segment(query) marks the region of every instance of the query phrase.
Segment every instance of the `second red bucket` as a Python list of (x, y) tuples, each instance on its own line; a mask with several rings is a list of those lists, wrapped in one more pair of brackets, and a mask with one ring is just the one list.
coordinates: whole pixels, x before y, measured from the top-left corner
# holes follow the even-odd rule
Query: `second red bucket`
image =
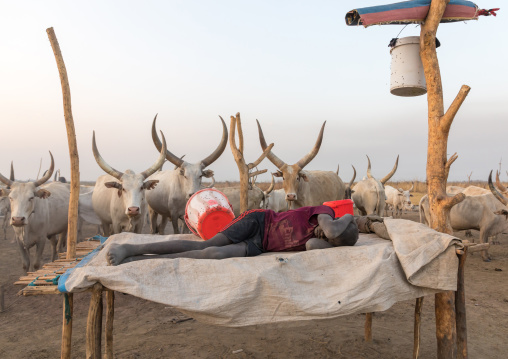
[(353, 208), (353, 204), (354, 204), (353, 200), (349, 199), (344, 199), (346, 200), (341, 200), (325, 202), (322, 204), (330, 207), (334, 210), (335, 214), (335, 218), (341, 217), (344, 215), (350, 213), (348, 214), (354, 215)]

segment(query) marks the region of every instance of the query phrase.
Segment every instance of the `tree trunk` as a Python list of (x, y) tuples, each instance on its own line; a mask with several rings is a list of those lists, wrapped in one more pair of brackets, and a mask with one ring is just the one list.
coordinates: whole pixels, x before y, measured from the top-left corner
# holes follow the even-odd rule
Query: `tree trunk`
[[(432, 0), (427, 18), (421, 28), (420, 43), (420, 54), (422, 61), (427, 85), (428, 111), (428, 143), (427, 166), (427, 181), (430, 212), (430, 227), (440, 232), (452, 234), (453, 232), (450, 222), (450, 209), (466, 197), (461, 193), (451, 197), (446, 196), (446, 187), (450, 166), (457, 158), (456, 153), (447, 160), (447, 144), (449, 131), (454, 118), (470, 89), (468, 86), (463, 85), (448, 111), (444, 113), (443, 95), (440, 71), (436, 50), (436, 32), (449, 0)], [(454, 293), (449, 292), (435, 294), (436, 331), (438, 350), (438, 358), (455, 358), (457, 354)]]

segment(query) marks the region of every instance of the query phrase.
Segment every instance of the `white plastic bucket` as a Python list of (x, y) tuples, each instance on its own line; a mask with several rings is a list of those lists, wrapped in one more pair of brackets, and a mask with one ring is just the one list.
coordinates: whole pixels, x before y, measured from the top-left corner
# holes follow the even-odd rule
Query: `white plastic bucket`
[(412, 36), (398, 39), (395, 45), (390, 51), (392, 59), (391, 64), (391, 76), (390, 91), (393, 95), (410, 97), (411, 96), (418, 96), (426, 94), (427, 90), (423, 67), (420, 56), (420, 36)]
[(232, 206), (225, 195), (221, 192), (212, 188), (208, 188), (196, 192), (187, 202), (184, 219), (191, 231), (205, 240), (210, 239), (235, 218)]

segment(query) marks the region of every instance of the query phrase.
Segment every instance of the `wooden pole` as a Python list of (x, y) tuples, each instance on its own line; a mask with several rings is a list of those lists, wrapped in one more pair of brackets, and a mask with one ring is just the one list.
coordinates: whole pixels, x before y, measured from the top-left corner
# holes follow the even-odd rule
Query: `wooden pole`
[[(262, 171), (258, 171), (253, 174), (249, 174), (249, 171), (254, 168), (263, 160), (273, 147), (273, 143), (268, 146), (263, 152), (261, 156), (253, 163), (247, 165), (244, 158), (243, 149), (244, 144), (243, 139), (243, 131), (241, 125), (240, 113), (236, 113), (236, 117), (231, 116), (230, 131), (229, 139), (232, 152), (239, 169), (240, 179), (240, 214), (248, 210), (248, 197), (249, 177), (253, 175), (266, 172), (266, 170)], [(237, 129), (238, 132), (239, 146), (237, 147), (235, 138)]]
[(0, 285), (0, 312), (4, 312), (5, 308), (4, 295), (4, 286), (2, 285)]
[[(436, 50), (436, 37), (437, 29), (449, 0), (432, 0), (427, 18), (421, 27), (420, 44), (420, 55), (423, 65), (427, 85), (428, 113), (428, 141), (427, 164), (427, 179), (430, 210), (430, 227), (440, 232), (451, 234), (453, 232), (450, 222), (449, 212), (454, 205), (461, 202), (466, 197), (462, 193), (449, 197), (446, 193), (446, 185), (449, 171), (452, 163), (459, 157), (455, 154), (447, 159), (447, 146), (449, 130), (456, 114), (469, 92), (470, 88), (464, 85), (445, 114), (444, 110), (443, 95), (440, 71)], [(455, 297), (452, 291), (435, 294), (436, 332), (438, 352), (437, 359), (456, 358), (456, 334)]]
[(106, 311), (106, 342), (105, 355), (106, 359), (113, 359), (114, 356), (113, 351), (113, 332), (114, 310), (114, 304), (115, 292), (109, 289), (106, 293), (106, 304), (107, 302)]
[(464, 247), (464, 254), (459, 255), (459, 265), (457, 283), (457, 290), (455, 294), (456, 312), (457, 341), (457, 358), (466, 359), (468, 358), (467, 341), (467, 327), (466, 318), (465, 295), (465, 288), (464, 275), (465, 263), (467, 256), (468, 251), (468, 247)]
[(421, 315), (424, 297), (421, 297), (416, 299), (415, 311), (414, 332), (414, 342), (413, 359), (417, 359), (419, 356), (420, 347), (421, 329)]
[(61, 359), (71, 359), (72, 327), (73, 303), (73, 296), (72, 292), (67, 294), (64, 294), (63, 311), (62, 341), (61, 346)]
[(75, 251), (77, 239), (78, 208), (80, 185), (79, 160), (75, 131), (72, 113), (70, 88), (66, 69), (58, 42), (53, 28), (47, 28), (47, 32), (54, 54), (59, 72), (62, 90), (64, 113), (70, 157), (71, 169), (70, 199), (69, 204), (68, 223), (67, 246), (67, 259), (75, 258)]
[(99, 283), (95, 283), (92, 289), (92, 292), (87, 320), (86, 339), (86, 359), (101, 359), (101, 346), (102, 324), (103, 305), (102, 298), (103, 286)]
[(365, 341), (367, 342), (371, 342), (372, 340), (372, 313), (366, 313), (365, 330)]

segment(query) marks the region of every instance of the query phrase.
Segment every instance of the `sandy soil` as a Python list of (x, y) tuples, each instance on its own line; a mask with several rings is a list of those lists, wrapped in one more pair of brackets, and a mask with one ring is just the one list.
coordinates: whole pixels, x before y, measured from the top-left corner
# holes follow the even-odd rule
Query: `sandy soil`
[[(364, 315), (360, 314), (328, 320), (306, 321), (289, 324), (264, 325), (241, 328), (225, 328), (201, 324), (166, 306), (150, 302), (127, 295), (116, 294), (114, 351), (117, 358), (412, 358), (414, 301), (399, 302), (385, 312), (375, 313), (373, 323), (373, 343), (363, 342)], [(16, 295), (20, 288), (12, 284), (22, 273), (17, 246), (13, 241), (13, 232), (9, 227), (7, 240), (0, 239), (0, 284), (4, 285), (6, 310), (0, 314), (0, 358), (56, 358), (60, 356), (62, 309), (62, 296), (21, 297)], [(491, 246), (492, 262), (484, 263), (478, 254), (469, 256), (466, 267), (466, 295), (468, 322), (469, 358), (506, 358), (508, 350), (508, 235), (501, 235), (499, 245)], [(81, 358), (85, 356), (85, 326), (90, 294), (84, 293), (75, 296), (72, 357)], [(433, 297), (427, 297), (423, 304), (421, 358), (434, 358), (436, 351), (435, 326)], [(50, 261), (50, 247), (49, 242), (45, 250), (44, 261)], [(418, 213), (409, 213), (405, 217), (417, 221)], [(87, 234), (94, 235), (95, 227), (89, 226)], [(472, 232), (478, 239), (478, 232)], [(455, 234), (463, 237), (463, 232)]]

